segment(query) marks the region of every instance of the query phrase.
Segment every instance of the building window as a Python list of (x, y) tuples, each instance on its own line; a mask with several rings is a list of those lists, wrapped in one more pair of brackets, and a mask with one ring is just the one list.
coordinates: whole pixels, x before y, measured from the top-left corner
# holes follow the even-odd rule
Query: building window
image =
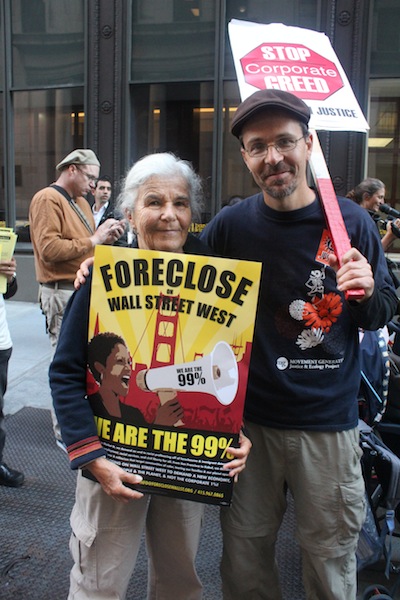
[(20, 241), (28, 241), (27, 221), (30, 201), (35, 192), (55, 181), (57, 177), (55, 166), (60, 160), (75, 148), (83, 147), (83, 124), (84, 120), (83, 101), (83, 88), (71, 88), (67, 89), (15, 92), (13, 96), (14, 104), (14, 129), (15, 163), (17, 169), (16, 188), (16, 223)]
[[(200, 174), (205, 182), (210, 181), (212, 166), (213, 121), (214, 117), (213, 96), (213, 83), (192, 82), (188, 83), (150, 84), (146, 85), (133, 85), (131, 89), (131, 153), (133, 161), (148, 153), (169, 151), (174, 153), (182, 159), (189, 160)], [(206, 189), (206, 202), (204, 218), (209, 218), (210, 209), (209, 200), (209, 190)]]
[(216, 7), (214, 1), (206, 0), (152, 0), (132, 0), (132, 37), (131, 82), (187, 81), (213, 79), (214, 75), (215, 49), (215, 15)]
[[(398, 0), (375, 0), (372, 22), (371, 67), (369, 121), (370, 129), (368, 139), (368, 163), (366, 175), (382, 180), (386, 187), (386, 194), (385, 201), (400, 210), (400, 122), (399, 118), (400, 110), (400, 36), (398, 24), (400, 17), (400, 8)], [(400, 240), (396, 240), (390, 250), (394, 252), (400, 252)]]
[(12, 3), (12, 28), (13, 88), (21, 88), (68, 85), (82, 85), (84, 80), (84, 9), (85, 3), (81, 0), (21, 0)]
[(400, 151), (400, 125), (399, 121), (400, 107), (400, 80), (372, 80), (370, 87), (370, 110), (369, 121), (370, 127), (368, 143), (368, 176), (375, 177), (382, 180), (386, 187), (386, 201), (393, 205), (400, 202), (399, 192), (400, 188), (400, 163), (399, 159)]

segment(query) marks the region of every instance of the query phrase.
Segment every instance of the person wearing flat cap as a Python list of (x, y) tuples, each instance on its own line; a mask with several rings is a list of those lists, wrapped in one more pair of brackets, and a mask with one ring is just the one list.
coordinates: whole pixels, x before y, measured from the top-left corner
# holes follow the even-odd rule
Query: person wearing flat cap
[[(54, 354), (65, 308), (74, 290), (73, 284), (76, 272), (83, 260), (93, 255), (95, 245), (100, 244), (113, 244), (124, 232), (124, 223), (115, 219), (109, 219), (96, 229), (91, 208), (85, 197), (93, 188), (99, 175), (100, 161), (91, 149), (75, 149), (57, 164), (56, 168), (60, 175), (54, 183), (37, 192), (32, 199), (29, 211), (30, 234), (34, 253), (36, 276), (39, 286), (39, 299), (41, 309), (46, 319), (46, 327)], [(57, 443), (63, 448), (63, 444), (54, 412), (52, 410), (53, 426)]]
[[(310, 109), (300, 98), (282, 90), (260, 90), (244, 100), (233, 115), (232, 132), (240, 141), (242, 157), (260, 192), (219, 213), (205, 228), (200, 237), (219, 256), (263, 262), (262, 278), (244, 414), (246, 428), (253, 445), (246, 467), (234, 489), (231, 508), (222, 508), (223, 552), (221, 567), (224, 600), (278, 600), (282, 599), (274, 550), (278, 532), (286, 509), (286, 490), (290, 490), (294, 501), (298, 542), (301, 546), (304, 589), (308, 600), (356, 600), (356, 548), (365, 513), (363, 480), (360, 465), (357, 398), (360, 378), (358, 351), (358, 329), (379, 329), (388, 322), (396, 311), (397, 300), (375, 225), (366, 211), (347, 198), (337, 198), (352, 246), (338, 262), (319, 198), (307, 182), (307, 169), (314, 141), (308, 129)], [(360, 299), (347, 300), (346, 290), (361, 289)]]

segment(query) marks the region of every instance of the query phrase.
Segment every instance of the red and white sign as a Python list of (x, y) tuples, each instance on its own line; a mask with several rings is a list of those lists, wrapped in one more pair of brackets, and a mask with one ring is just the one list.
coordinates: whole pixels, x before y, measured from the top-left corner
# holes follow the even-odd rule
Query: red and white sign
[(344, 86), (343, 81), (334, 63), (312, 50), (301, 44), (290, 44), (278, 43), (274, 44), (261, 44), (243, 57), (240, 61), (243, 70), (245, 81), (251, 85), (260, 89), (281, 89), (295, 94), (303, 99), (312, 98), (318, 100), (325, 100)]
[(312, 113), (309, 128), (325, 130), (360, 131), (365, 132), (369, 127), (364, 117), (343, 69), (326, 35), (312, 30), (276, 24), (266, 25), (244, 21), (232, 20), (229, 24), (229, 34), (242, 101), (259, 89), (279, 89), (290, 92), (304, 100), (310, 106)]

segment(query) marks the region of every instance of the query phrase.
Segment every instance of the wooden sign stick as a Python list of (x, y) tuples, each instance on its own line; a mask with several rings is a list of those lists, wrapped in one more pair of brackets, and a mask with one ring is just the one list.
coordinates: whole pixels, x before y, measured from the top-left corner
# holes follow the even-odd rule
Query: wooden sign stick
[[(310, 162), (311, 171), (320, 197), (335, 253), (339, 261), (340, 267), (342, 257), (351, 247), (349, 238), (343, 218), (342, 214), (339, 207), (336, 195), (319, 141), (317, 133), (314, 129), (310, 131), (313, 137), (313, 149)], [(351, 300), (363, 299), (365, 293), (363, 289), (356, 289), (345, 292), (346, 299)]]

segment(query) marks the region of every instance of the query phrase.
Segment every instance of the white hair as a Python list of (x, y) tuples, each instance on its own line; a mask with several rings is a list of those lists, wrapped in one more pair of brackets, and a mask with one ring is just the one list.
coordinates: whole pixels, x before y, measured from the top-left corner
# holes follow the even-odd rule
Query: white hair
[(187, 161), (181, 159), (171, 153), (157, 153), (146, 155), (135, 163), (128, 172), (123, 182), (122, 189), (118, 199), (117, 208), (124, 214), (134, 211), (139, 189), (146, 181), (152, 177), (171, 177), (178, 176), (183, 178), (188, 186), (189, 194), (189, 201), (193, 219), (200, 218), (203, 201), (203, 189), (200, 176), (196, 174), (191, 164)]

